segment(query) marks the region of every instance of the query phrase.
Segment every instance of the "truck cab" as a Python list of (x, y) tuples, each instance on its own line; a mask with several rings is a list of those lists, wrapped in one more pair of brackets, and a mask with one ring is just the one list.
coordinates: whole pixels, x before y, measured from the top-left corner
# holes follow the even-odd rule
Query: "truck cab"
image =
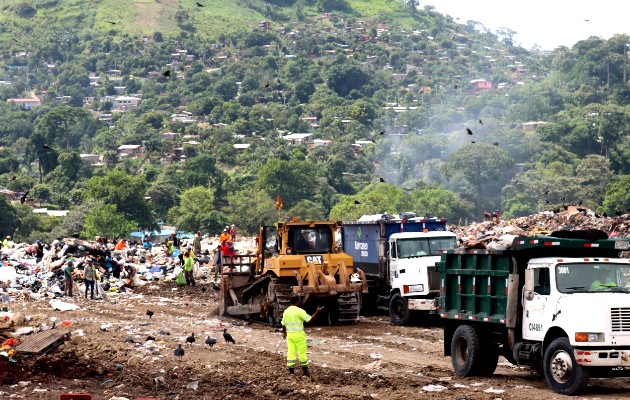
[[(526, 273), (523, 294), (522, 337), (524, 341), (550, 342), (559, 335), (565, 336), (577, 355), (576, 363), (588, 367), (612, 367), (630, 369), (630, 306), (630, 263), (628, 259), (610, 258), (551, 258), (530, 259)], [(565, 378), (559, 370), (555, 370), (553, 378), (560, 381)], [(555, 361), (568, 363), (559, 359)]]
[(436, 270), (435, 266), (443, 252), (455, 248), (455, 234), (447, 231), (434, 231), (432, 232), (406, 232), (392, 234), (389, 238), (389, 253), (387, 258), (389, 262), (389, 281), (391, 288), (391, 295), (389, 311), (393, 323), (402, 324), (407, 322), (412, 311), (423, 311), (436, 314), (437, 308), (437, 298), (439, 294), (439, 275)]

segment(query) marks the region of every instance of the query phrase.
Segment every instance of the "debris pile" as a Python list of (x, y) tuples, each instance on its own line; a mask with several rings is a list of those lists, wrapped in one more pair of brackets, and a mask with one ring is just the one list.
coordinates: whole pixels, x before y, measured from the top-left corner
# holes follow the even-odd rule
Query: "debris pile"
[(592, 230), (604, 231), (610, 237), (630, 237), (630, 214), (626, 214), (615, 217), (603, 217), (588, 209), (569, 205), (566, 210), (560, 212), (546, 211), (528, 216), (508, 220), (497, 218), (487, 221), (475, 223), (465, 226), (452, 226), (448, 227), (457, 235), (459, 244), (465, 248), (490, 249), (497, 250), (508, 249), (515, 236), (548, 235), (555, 231)]

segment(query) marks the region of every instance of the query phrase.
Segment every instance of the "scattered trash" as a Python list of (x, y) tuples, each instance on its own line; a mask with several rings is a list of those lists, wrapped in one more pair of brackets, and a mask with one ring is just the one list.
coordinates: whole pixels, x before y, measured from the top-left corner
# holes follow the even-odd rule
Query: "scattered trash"
[(428, 384), (430, 385), (423, 386), (422, 389), (423, 391), (432, 392), (440, 392), (448, 389), (447, 387), (440, 385)]
[(191, 381), (186, 387), (186, 388), (196, 390), (198, 389), (199, 383), (198, 381)]

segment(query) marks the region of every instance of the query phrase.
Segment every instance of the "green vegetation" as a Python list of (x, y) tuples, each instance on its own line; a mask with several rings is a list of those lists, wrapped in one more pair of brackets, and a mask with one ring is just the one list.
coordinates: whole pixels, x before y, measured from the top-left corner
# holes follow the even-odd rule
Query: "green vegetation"
[[(135, 228), (154, 228), (158, 219), (186, 230), (215, 232), (233, 222), (242, 234), (256, 233), (258, 226), (286, 218), (350, 220), (368, 214), (411, 211), (459, 220), (481, 219), (485, 210), (501, 209), (504, 216), (514, 217), (577, 203), (610, 215), (630, 208), (624, 190), (630, 170), (630, 120), (627, 48), (630, 38), (620, 34), (607, 40), (591, 38), (544, 55), (512, 46), (510, 29), (491, 33), (472, 22), (462, 25), (428, 7), (414, 10), (414, 1), (376, 0), (213, 0), (197, 1), (65, 0), (4, 0), (0, 6), (0, 148), (0, 187), (17, 192), (11, 205), (2, 199), (0, 231), (24, 240), (65, 236), (123, 235)], [(70, 211), (64, 219), (29, 214), (30, 203)], [(24, 108), (10, 99), (36, 98), (40, 102)], [(18, 198), (28, 190), (27, 203), (22, 205)], [(277, 197), (282, 196), (283, 208), (276, 209)]]

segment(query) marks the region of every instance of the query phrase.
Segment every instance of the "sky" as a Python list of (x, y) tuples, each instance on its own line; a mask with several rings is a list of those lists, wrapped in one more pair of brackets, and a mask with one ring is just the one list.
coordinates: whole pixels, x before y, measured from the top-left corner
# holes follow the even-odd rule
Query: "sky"
[(480, 22), (493, 33), (502, 28), (508, 28), (518, 33), (514, 36), (514, 44), (530, 49), (536, 44), (543, 50), (551, 50), (559, 46), (571, 47), (578, 41), (588, 39), (591, 35), (607, 39), (616, 34), (630, 33), (630, 2), (618, 0), (529, 0), (520, 2), (508, 0), (423, 0), (419, 1), (421, 9), (428, 5), (433, 6), (439, 13), (451, 16), (458, 23), (465, 24), (470, 20)]

